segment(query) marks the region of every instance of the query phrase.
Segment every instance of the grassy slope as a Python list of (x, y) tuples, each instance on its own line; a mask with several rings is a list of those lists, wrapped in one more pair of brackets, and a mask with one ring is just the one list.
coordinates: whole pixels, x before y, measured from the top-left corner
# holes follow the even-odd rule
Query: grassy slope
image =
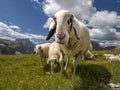
[(80, 62), (77, 70), (76, 75), (72, 76), (72, 59), (70, 62), (67, 69), (66, 73), (61, 73), (59, 70), (59, 69), (52, 75), (46, 74), (46, 72), (50, 70), (48, 65), (43, 71), (40, 66), (40, 62), (39, 58), (33, 55), (27, 55), (29, 54), (23, 55), (0, 55), (0, 90), (105, 90), (105, 88), (101, 87), (101, 83), (107, 83), (109, 82), (120, 83), (120, 62), (118, 61), (107, 62), (103, 62), (104, 58), (102, 55), (104, 53), (113, 53), (115, 54), (120, 53), (120, 51), (104, 51), (98, 52), (96, 51), (92, 52), (96, 55), (96, 57), (95, 61), (88, 60)]

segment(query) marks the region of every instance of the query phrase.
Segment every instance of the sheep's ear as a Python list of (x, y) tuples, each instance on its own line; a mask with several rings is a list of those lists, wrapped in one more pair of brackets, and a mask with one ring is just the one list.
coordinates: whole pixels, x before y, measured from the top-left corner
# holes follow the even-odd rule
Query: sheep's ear
[(38, 49), (41, 50), (41, 46), (40, 45)]
[(78, 36), (77, 31), (75, 27), (73, 27), (75, 36), (76, 36), (77, 40), (80, 40)]
[(50, 25), (49, 32), (47, 36), (46, 40), (48, 40), (54, 35), (56, 28), (56, 24), (54, 20), (53, 20)]
[(78, 27), (76, 23), (78, 22), (74, 19), (74, 18), (73, 16), (72, 24), (74, 32), (75, 35), (77, 40), (80, 40), (78, 36), (78, 32), (76, 31), (78, 31)]
[(41, 46), (40, 45), (39, 49), (42, 53), (43, 51), (43, 50)]

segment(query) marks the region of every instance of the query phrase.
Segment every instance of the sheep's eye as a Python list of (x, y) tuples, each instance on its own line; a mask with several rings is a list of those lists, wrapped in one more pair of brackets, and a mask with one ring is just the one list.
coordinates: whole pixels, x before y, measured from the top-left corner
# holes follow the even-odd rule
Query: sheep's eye
[(69, 26), (70, 22), (70, 21), (68, 20), (67, 22)]
[(55, 23), (56, 24), (57, 24), (56, 17), (53, 17), (53, 19)]
[(53, 20), (56, 21), (56, 17), (53, 17)]

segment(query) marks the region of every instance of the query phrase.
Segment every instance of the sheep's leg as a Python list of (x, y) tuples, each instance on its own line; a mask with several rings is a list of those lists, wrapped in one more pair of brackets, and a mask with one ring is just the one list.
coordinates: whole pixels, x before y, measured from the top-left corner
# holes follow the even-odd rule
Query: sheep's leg
[(61, 71), (63, 71), (63, 57), (64, 57), (62, 53), (60, 56), (59, 62), (60, 62)]
[(51, 61), (50, 65), (51, 63), (51, 74), (53, 74), (54, 70), (54, 66), (52, 65), (54, 65)]
[(43, 58), (43, 68), (46, 64), (46, 58)]
[(75, 74), (77, 66), (78, 66), (78, 59), (75, 59), (73, 62), (73, 74)]
[(44, 66), (43, 62), (43, 58), (39, 58), (41, 59), (41, 68), (45, 67)]
[(78, 53), (75, 57), (75, 60), (73, 62), (73, 74), (75, 74), (77, 67), (79, 62), (78, 62), (81, 57), (80, 53), (79, 55)]
[(64, 68), (65, 72), (66, 70), (70, 59), (71, 58), (67, 56), (67, 59), (66, 64)]
[(85, 60), (85, 56), (83, 55), (81, 55), (81, 60), (84, 61)]

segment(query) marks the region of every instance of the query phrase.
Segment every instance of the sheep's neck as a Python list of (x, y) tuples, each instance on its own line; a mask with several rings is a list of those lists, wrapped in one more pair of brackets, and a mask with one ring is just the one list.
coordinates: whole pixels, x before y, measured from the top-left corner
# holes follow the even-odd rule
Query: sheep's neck
[(70, 34), (70, 36), (67, 46), (66, 44), (66, 48), (71, 49), (75, 47), (78, 41), (74, 35), (75, 34)]

